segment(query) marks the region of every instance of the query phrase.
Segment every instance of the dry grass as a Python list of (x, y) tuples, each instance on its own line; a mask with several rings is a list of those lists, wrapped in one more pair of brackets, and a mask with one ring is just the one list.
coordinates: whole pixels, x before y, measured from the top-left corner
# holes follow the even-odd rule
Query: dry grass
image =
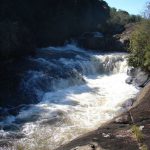
[(142, 144), (141, 150), (148, 150), (148, 147), (144, 144), (143, 146)]
[(140, 129), (137, 125), (133, 125), (131, 129), (134, 136), (138, 142), (142, 142), (143, 138), (143, 135)]

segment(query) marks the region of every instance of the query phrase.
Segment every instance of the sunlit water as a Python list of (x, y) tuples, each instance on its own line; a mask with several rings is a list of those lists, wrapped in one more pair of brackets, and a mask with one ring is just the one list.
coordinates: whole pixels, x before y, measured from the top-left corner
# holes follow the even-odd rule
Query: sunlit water
[[(122, 104), (128, 99), (135, 96), (137, 94), (138, 90), (134, 87), (125, 83), (127, 67), (126, 59), (125, 58), (126, 54), (119, 53), (107, 54), (88, 53), (78, 48), (73, 45), (67, 45), (66, 47), (48, 48), (48, 50), (54, 49), (53, 50), (62, 52), (73, 50), (76, 55), (74, 58), (59, 58), (52, 63), (52, 60), (47, 60), (44, 58), (36, 58), (33, 60), (45, 65), (59, 67), (65, 66), (72, 69), (71, 75), (67, 79), (61, 78), (54, 79), (50, 83), (46, 73), (41, 71), (38, 72), (33, 70), (29, 72), (31, 77), (25, 82), (22, 84), (27, 88), (31, 88), (32, 92), (36, 92), (40, 99), (39, 103), (23, 110), (16, 116), (10, 116), (0, 124), (3, 125), (17, 126), (19, 129), (19, 133), (23, 134), (25, 138), (13, 141), (13, 149), (20, 147), (26, 150), (52, 150), (72, 140), (81, 135), (99, 127), (99, 126), (108, 121), (122, 112), (126, 110), (122, 109)], [(42, 82), (53, 90), (41, 91), (41, 83), (39, 87), (39, 80), (42, 78)], [(11, 135), (10, 131), (6, 131), (2, 129), (0, 132), (0, 136), (7, 139), (7, 136)], [(43, 79), (46, 79), (46, 83)]]

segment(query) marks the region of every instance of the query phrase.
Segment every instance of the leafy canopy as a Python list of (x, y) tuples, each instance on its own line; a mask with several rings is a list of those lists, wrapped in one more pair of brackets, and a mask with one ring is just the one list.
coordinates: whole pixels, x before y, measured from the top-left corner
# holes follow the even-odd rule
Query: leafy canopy
[(130, 41), (130, 46), (129, 51), (131, 52), (129, 56), (128, 62), (130, 63), (128, 64), (134, 67), (140, 67), (144, 69), (145, 70), (150, 71), (150, 20), (145, 20), (143, 21), (139, 24), (137, 25), (136, 30), (132, 33)]

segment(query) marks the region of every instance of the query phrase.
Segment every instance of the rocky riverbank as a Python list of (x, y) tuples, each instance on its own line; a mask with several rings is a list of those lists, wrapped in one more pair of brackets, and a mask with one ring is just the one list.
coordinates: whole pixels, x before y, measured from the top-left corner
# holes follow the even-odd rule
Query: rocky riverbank
[(79, 37), (76, 40), (79, 46), (84, 48), (94, 50), (107, 52), (110, 51), (127, 51), (128, 50), (130, 41), (130, 37), (132, 33), (135, 29), (136, 25), (136, 23), (128, 23), (124, 28), (124, 29), (121, 33), (113, 35), (104, 35), (103, 33), (97, 32), (87, 32), (83, 34)]
[(149, 144), (150, 138), (150, 83), (148, 83), (141, 91), (137, 97), (131, 109), (127, 110), (127, 112), (122, 114), (119, 116), (110, 121), (109, 123), (105, 124), (96, 130), (76, 139), (65, 145), (64, 145), (57, 149), (58, 150), (103, 150), (107, 149), (112, 150), (149, 150), (150, 148), (150, 142)]

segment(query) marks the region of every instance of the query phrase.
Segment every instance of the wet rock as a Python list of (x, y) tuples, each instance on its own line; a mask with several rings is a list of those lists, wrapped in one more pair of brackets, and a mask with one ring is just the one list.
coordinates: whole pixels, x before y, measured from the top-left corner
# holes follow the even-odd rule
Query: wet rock
[[(85, 48), (88, 49), (92, 49), (97, 50), (102, 48), (103, 46), (104, 48), (104, 44), (105, 44), (103, 39), (103, 35), (101, 33), (97, 32), (93, 32), (89, 33), (84, 33), (78, 40), (78, 42), (80, 46)], [(98, 35), (100, 36), (97, 36)]]
[(127, 72), (127, 73), (130, 77), (127, 78), (126, 81), (127, 84), (132, 84), (136, 86), (137, 87), (144, 87), (149, 80), (149, 74), (143, 71), (139, 68), (134, 68), (132, 67), (128, 69)]
[(142, 90), (139, 94), (135, 103), (136, 107), (132, 108), (130, 111), (130, 113), (132, 116), (134, 123), (140, 122), (144, 122), (146, 120), (150, 120), (150, 83), (148, 83)]
[(126, 102), (122, 104), (122, 107), (126, 109), (132, 108), (130, 107), (134, 105), (132, 104), (136, 101), (135, 100), (134, 98), (129, 98), (131, 99), (126, 100)]
[(123, 115), (115, 119), (115, 123), (120, 124), (129, 124), (131, 121), (131, 119), (129, 115), (128, 114), (124, 114), (126, 115)]
[(124, 81), (128, 84), (132, 84), (133, 78), (131, 77), (129, 77)]
[(144, 86), (148, 80), (149, 76), (147, 73), (140, 70), (138, 71), (137, 72), (137, 73), (134, 80), (133, 79), (133, 84), (139, 87), (144, 87)]
[(135, 76), (136, 69), (133, 67), (129, 67), (127, 71), (127, 75), (133, 77)]
[(135, 28), (136, 23), (135, 25), (135, 23), (130, 23), (126, 25), (120, 30), (123, 31), (119, 34), (114, 35), (115, 40), (116, 38), (116, 43), (118, 44), (118, 48), (121, 48), (121, 50), (125, 49), (125, 50), (129, 47), (130, 41), (130, 37)]
[(140, 126), (139, 129), (141, 132), (144, 128), (144, 126)]
[(87, 49), (98, 50), (102, 50), (100, 51), (104, 50), (107, 51), (105, 50), (109, 51), (116, 50), (121, 50), (123, 49), (122, 46), (121, 42), (117, 41), (114, 37), (110, 36), (103, 36), (103, 34), (98, 32), (89, 32), (91, 33), (86, 33), (84, 34), (80, 37), (79, 37), (77, 41), (78, 41), (79, 46), (80, 46)]
[(110, 133), (106, 134), (107, 133), (102, 133), (102, 136), (105, 138), (109, 138), (110, 137)]
[(2, 139), (4, 140), (0, 140), (0, 148), (2, 148), (1, 150), (4, 150), (2, 149), (8, 147), (11, 147), (13, 144), (12, 145), (13, 141), (6, 139)]

